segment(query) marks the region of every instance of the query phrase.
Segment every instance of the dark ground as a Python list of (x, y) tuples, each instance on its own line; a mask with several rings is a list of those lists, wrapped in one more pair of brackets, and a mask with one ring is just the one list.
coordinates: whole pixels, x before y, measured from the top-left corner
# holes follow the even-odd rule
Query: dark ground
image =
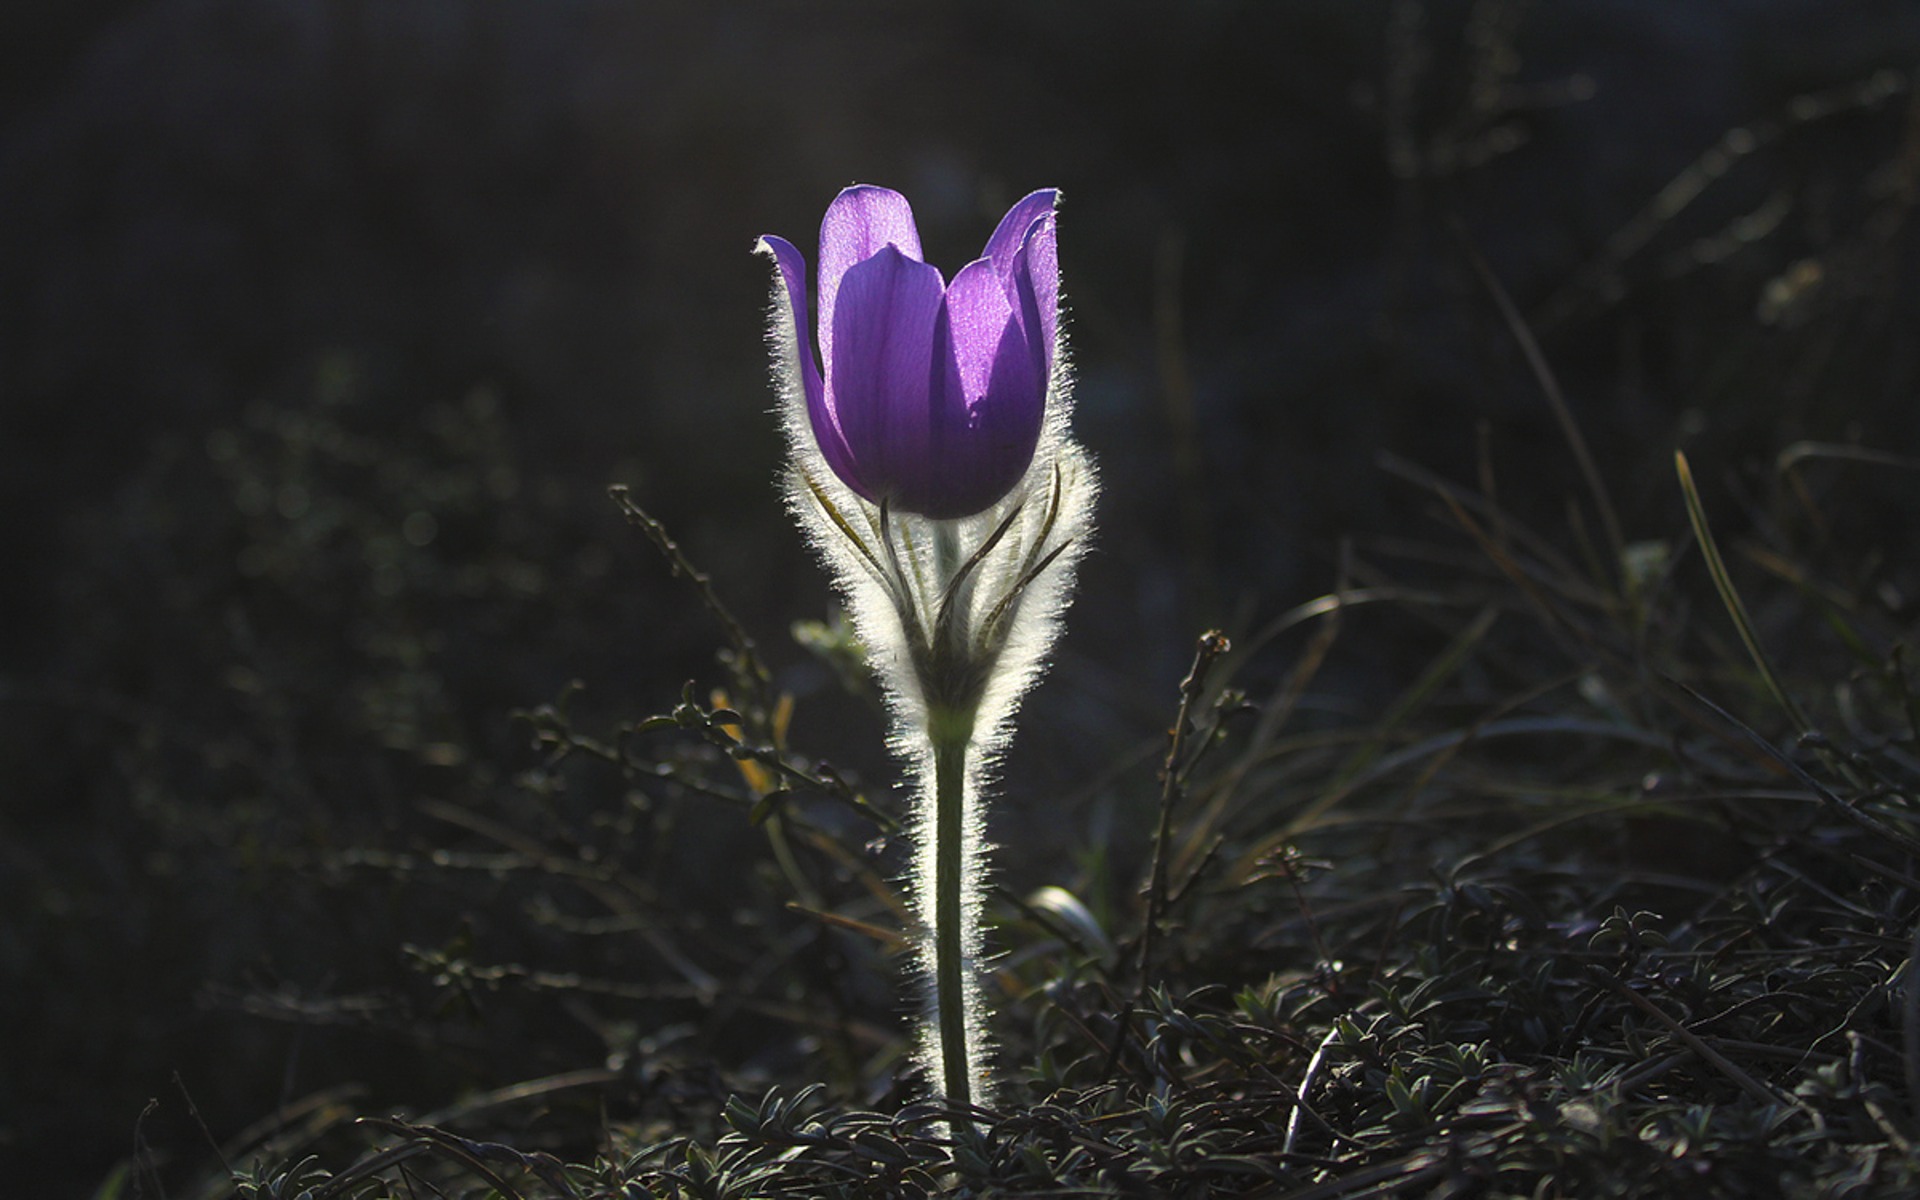
[[(747, 251), (763, 231), (809, 246), (825, 201), (852, 180), (891, 184), (913, 198), (932, 261), (957, 268), (1010, 200), (1039, 185), (1063, 188), (1062, 257), (1079, 376), (1077, 426), (1107, 479), (1101, 526), (1056, 672), (1030, 705), (1009, 777), (1005, 870), (1028, 881), (1069, 836), (1031, 798), (1071, 789), (1156, 732), (1197, 629), (1254, 622), (1328, 587), (1341, 534), (1399, 530), (1415, 504), (1375, 463), (1381, 449), (1467, 480), (1483, 421), (1509, 507), (1544, 512), (1568, 487), (1552, 417), (1466, 262), (1474, 246), (1534, 323), (1628, 521), (1675, 511), (1668, 458), (1682, 439), (1709, 463), (1735, 466), (1801, 438), (1915, 447), (1917, 261), (1907, 221), (1920, 161), (1909, 74), (1920, 57), (1920, 4), (1814, 0), (1404, 3), (706, 5), (194, 0), (45, 6), (0, 17), (0, 538), (14, 567), (0, 581), (0, 1176), (11, 1195), (83, 1194), (142, 1139), (189, 1163), (206, 1156), (183, 1097), (222, 1138), (284, 1099), (345, 1079), (367, 1082), (380, 1102), (428, 1105), (470, 1076), (420, 1047), (285, 1009), (384, 986), (402, 940), (449, 940), (463, 910), (402, 894), (344, 907), (287, 863), (397, 837), (419, 802), (461, 802), (532, 764), (509, 714), (585, 682), (575, 713), (607, 720), (670, 708), (685, 678), (715, 684), (710, 622), (603, 497), (616, 481), (663, 519), (763, 640), (783, 686), (802, 697), (807, 746), (884, 780), (878, 723), (784, 632), (830, 604), (770, 485), (779, 455), (760, 337), (767, 269)], [(1397, 669), (1387, 646), (1349, 669), (1354, 706)], [(714, 863), (678, 863), (696, 905)], [(594, 1061), (562, 1038), (548, 1065)], [(716, 824), (714, 864), (740, 833)]]

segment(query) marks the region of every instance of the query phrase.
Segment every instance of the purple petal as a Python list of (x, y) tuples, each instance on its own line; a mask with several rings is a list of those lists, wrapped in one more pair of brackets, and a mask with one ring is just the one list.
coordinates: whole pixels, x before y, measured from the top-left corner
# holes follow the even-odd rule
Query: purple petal
[[(946, 342), (949, 352), (949, 378), (959, 385), (945, 395), (946, 402), (968, 409), (986, 395), (1003, 340), (1010, 325), (1016, 325), (1012, 300), (1006, 282), (991, 259), (981, 258), (963, 268), (948, 286), (944, 310)], [(1025, 340), (1021, 335), (1023, 353)]]
[(906, 495), (902, 505), (937, 518), (959, 517), (984, 510), (1008, 492), (1024, 474), (1032, 458), (1041, 428), (1047, 383), (1039, 356), (1034, 353), (993, 260), (982, 258), (957, 273), (940, 312), (938, 341), (942, 352), (932, 405), (928, 469)]
[(1033, 192), (1015, 204), (1005, 215), (988, 241), (982, 256), (993, 260), (1002, 277), (1010, 276), (1013, 262), (1035, 221), (1054, 212), (1059, 196), (1057, 189), (1041, 189)]
[(843, 479), (848, 478), (853, 469), (852, 457), (826, 403), (822, 381), (811, 346), (805, 285), (806, 267), (803, 255), (790, 242), (773, 235), (767, 235), (758, 240), (756, 251), (768, 254), (774, 259), (781, 276), (791, 327), (791, 340), (775, 347), (782, 355), (791, 355), (804, 389), (807, 411), (816, 441), (831, 468)]
[(857, 477), (843, 472), (842, 479), (871, 501), (895, 494), (929, 471), (929, 395), (936, 319), (945, 287), (938, 269), (909, 257), (895, 246), (885, 245), (868, 258), (849, 267), (839, 281), (833, 319), (827, 402), (857, 466)]
[[(1050, 378), (1057, 344), (1059, 297), (1059, 272), (1055, 220), (1050, 212), (1036, 219), (1026, 232), (1015, 260), (1012, 283), (1021, 308), (1022, 320), (1044, 360), (1044, 374)], [(1034, 337), (1036, 316), (1040, 333)]]
[(796, 343), (791, 349), (798, 361), (805, 379), (810, 400), (820, 389), (820, 377), (810, 343), (806, 283), (806, 264), (802, 253), (786, 240), (774, 235), (765, 235), (756, 243), (756, 251), (770, 255), (774, 259), (781, 276)]
[(891, 190), (862, 184), (843, 190), (829, 206), (821, 225), (819, 269), (819, 339), (821, 359), (831, 373), (834, 356), (833, 345), (837, 302), (844, 275), (854, 265), (869, 259), (890, 244), (909, 260), (922, 261), (923, 251), (907, 198)]

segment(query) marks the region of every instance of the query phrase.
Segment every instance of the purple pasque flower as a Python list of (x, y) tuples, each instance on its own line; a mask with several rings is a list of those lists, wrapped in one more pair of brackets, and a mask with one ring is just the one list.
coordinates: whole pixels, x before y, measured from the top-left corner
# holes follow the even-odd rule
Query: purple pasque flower
[(984, 511), (1010, 492), (1027, 471), (1039, 440), (1056, 353), (1058, 284), (1053, 189), (1038, 190), (1012, 206), (988, 241), (982, 256), (959, 270), (950, 283), (923, 256), (910, 205), (897, 191), (865, 185), (846, 188), (833, 200), (821, 224), (818, 284), (818, 347), (824, 378), (809, 345), (805, 258), (792, 244), (771, 235), (760, 240), (781, 269), (796, 345), (789, 348), (801, 377), (812, 434), (829, 467), (851, 489), (871, 502), (937, 519), (961, 518)]

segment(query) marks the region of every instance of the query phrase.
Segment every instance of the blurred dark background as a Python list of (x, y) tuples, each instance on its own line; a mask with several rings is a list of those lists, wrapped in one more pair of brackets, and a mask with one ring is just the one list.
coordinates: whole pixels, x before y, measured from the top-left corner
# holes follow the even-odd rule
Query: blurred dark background
[[(1078, 790), (1157, 734), (1197, 630), (1244, 627), (1330, 587), (1342, 534), (1405, 528), (1419, 500), (1378, 469), (1380, 450), (1471, 481), (1483, 432), (1508, 505), (1552, 525), (1574, 476), (1549, 410), (1468, 260), (1480, 253), (1537, 331), (1635, 533), (1671, 516), (1673, 445), (1734, 465), (1803, 437), (1915, 448), (1916, 280), (1911, 218), (1920, 165), (1911, 71), (1920, 59), (1920, 4), (1895, 0), (1568, 0), (655, 4), (593, 0), (79, 0), (9, 6), (0, 18), (0, 825), (0, 1159), (53, 1193), (86, 1186), (133, 1149), (148, 1098), (179, 1117), (190, 1094), (219, 1138), (290, 1097), (340, 1079), (372, 1080), (378, 1104), (425, 1104), (486, 1072), (357, 1026), (326, 998), (376, 988), (405, 936), (448, 937), (470, 913), (390, 887), (380, 906), (344, 907), (311, 875), (352, 847), (399, 845), (422, 797), (461, 805), (535, 762), (508, 713), (553, 700), (574, 679), (582, 727), (671, 708), (685, 679), (716, 685), (714, 624), (605, 499), (622, 482), (712, 576), (802, 704), (792, 740), (879, 781), (889, 776), (878, 724), (786, 630), (832, 606), (771, 485), (780, 458), (762, 341), (768, 278), (752, 239), (775, 231), (810, 249), (824, 204), (847, 182), (886, 183), (913, 199), (930, 258), (950, 272), (973, 255), (1007, 203), (1039, 185), (1063, 188), (1062, 257), (1078, 380), (1076, 427), (1105, 474), (1101, 528), (1056, 670), (1025, 717), (998, 836), (1012, 877), (1044, 882), (1043, 854), (1079, 840), (1042, 798)], [(596, 1060), (594, 1048), (556, 1041), (548, 1067)], [(715, 823), (713, 860), (727, 854), (737, 816)]]

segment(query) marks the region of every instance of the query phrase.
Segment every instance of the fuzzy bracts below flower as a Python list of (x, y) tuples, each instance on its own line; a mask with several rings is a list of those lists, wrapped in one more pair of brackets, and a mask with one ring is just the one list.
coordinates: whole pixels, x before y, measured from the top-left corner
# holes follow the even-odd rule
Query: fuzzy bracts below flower
[(769, 235), (757, 244), (777, 265), (770, 340), (791, 456), (786, 478), (790, 506), (833, 574), (894, 710), (894, 748), (914, 767), (919, 788), (914, 886), (930, 995), (923, 1052), (943, 1095), (960, 1105), (985, 1099), (984, 1038), (978, 983), (984, 847), (980, 792), (1004, 744), (1019, 699), (1041, 673), (1088, 537), (1097, 485), (1091, 463), (1067, 434), (1069, 404), (1055, 243), (1055, 191), (1036, 191), (1011, 207), (978, 257), (946, 281), (924, 260), (908, 201), (887, 189), (859, 186), (840, 192), (822, 221), (818, 285), (818, 368), (811, 343), (805, 258), (791, 243)]

